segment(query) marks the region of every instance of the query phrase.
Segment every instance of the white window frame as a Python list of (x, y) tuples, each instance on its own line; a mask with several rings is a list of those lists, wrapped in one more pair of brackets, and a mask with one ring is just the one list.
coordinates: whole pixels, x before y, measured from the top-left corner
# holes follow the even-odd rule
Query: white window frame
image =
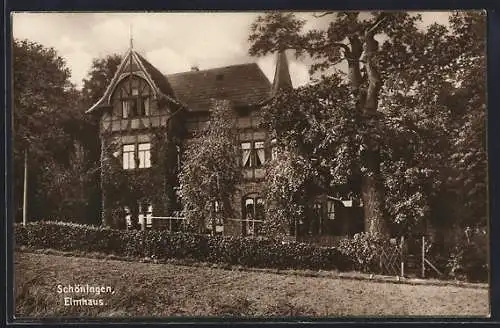
[[(262, 215), (264, 215), (264, 201), (262, 197), (249, 195), (243, 198), (244, 211), (245, 215), (242, 221), (245, 222), (245, 229), (244, 234), (250, 236), (255, 236), (259, 234), (258, 229), (262, 222), (264, 222), (264, 217), (260, 218), (257, 217), (258, 212), (257, 206), (260, 205), (262, 206)], [(249, 204), (252, 209), (249, 213), (248, 209)]]
[(241, 142), (242, 156), (241, 160), (243, 168), (261, 168), (267, 161), (265, 150), (265, 142), (261, 140), (255, 141), (247, 141)]
[(139, 164), (138, 168), (150, 168), (151, 166), (151, 143), (138, 143), (137, 151), (138, 153)]
[(277, 143), (277, 139), (275, 138), (273, 138), (270, 143), (271, 145), (271, 160), (275, 160), (277, 158), (278, 152)]
[(122, 147), (122, 162), (123, 160), (122, 166), (124, 170), (129, 170), (134, 169), (136, 168), (135, 157), (135, 144), (124, 144)]
[(243, 142), (241, 143), (242, 155), (242, 163), (243, 167), (247, 167), (249, 168), (253, 166), (252, 163), (251, 157), (252, 153), (252, 146), (251, 142)]
[(330, 220), (335, 220), (336, 218), (336, 206), (335, 201), (331, 200), (328, 200), (327, 203), (327, 218)]

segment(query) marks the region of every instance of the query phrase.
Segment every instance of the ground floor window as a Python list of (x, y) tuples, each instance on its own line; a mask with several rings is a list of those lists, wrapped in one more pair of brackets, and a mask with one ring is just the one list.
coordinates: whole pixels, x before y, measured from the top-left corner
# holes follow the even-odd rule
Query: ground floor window
[(264, 200), (260, 197), (256, 195), (251, 195), (243, 198), (242, 225), (242, 229), (243, 235), (248, 235), (252, 236), (257, 235), (260, 233), (262, 223), (264, 220)]
[(214, 201), (211, 203), (212, 209), (212, 217), (205, 221), (207, 231), (212, 234), (218, 234), (220, 235), (224, 233), (224, 221), (222, 215), (222, 205), (220, 201)]
[[(148, 203), (140, 203), (136, 206), (138, 206), (138, 224), (141, 229), (151, 228), (152, 226), (153, 206)], [(127, 229), (132, 228), (132, 212), (130, 206), (125, 206), (124, 208), (125, 216), (125, 220)]]

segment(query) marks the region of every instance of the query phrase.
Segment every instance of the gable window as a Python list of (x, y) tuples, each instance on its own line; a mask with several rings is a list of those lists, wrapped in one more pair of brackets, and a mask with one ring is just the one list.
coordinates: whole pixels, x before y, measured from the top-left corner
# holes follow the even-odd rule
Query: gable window
[(120, 90), (119, 97), (120, 97), (122, 113), (122, 119), (130, 118), (141, 117), (150, 115), (150, 102), (151, 100), (150, 95), (149, 86), (146, 81), (139, 79), (135, 79), (135, 78), (130, 81), (126, 78)]
[(122, 100), (122, 117), (124, 118), (128, 118), (129, 116), (131, 105), (130, 107), (131, 102), (128, 100)]
[(142, 100), (141, 108), (143, 109), (144, 116), (149, 116), (150, 114), (150, 97), (148, 96), (144, 96), (141, 98)]
[(140, 143), (142, 144), (138, 144), (138, 152), (139, 164), (139, 168), (147, 168), (151, 167), (151, 144), (149, 143)]
[(251, 168), (260, 167), (264, 164), (266, 160), (265, 156), (264, 143), (263, 141), (257, 141), (253, 142), (245, 142), (241, 143), (242, 155), (242, 163), (243, 167), (247, 168)]
[(260, 231), (260, 228), (264, 219), (264, 202), (262, 198), (254, 196), (248, 196), (243, 199), (243, 214), (242, 227), (244, 235), (258, 235)]
[(123, 169), (134, 169), (135, 167), (135, 145), (133, 144), (126, 144), (128, 145), (123, 145)]

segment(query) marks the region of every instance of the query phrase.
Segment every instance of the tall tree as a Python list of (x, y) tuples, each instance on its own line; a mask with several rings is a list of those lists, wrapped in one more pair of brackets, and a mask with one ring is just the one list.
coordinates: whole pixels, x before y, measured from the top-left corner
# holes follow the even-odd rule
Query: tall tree
[(56, 203), (62, 201), (51, 192), (55, 188), (68, 188), (72, 186), (64, 186), (56, 179), (45, 179), (49, 175), (57, 173), (53, 170), (56, 166), (59, 173), (69, 167), (71, 159), (71, 151), (73, 147), (73, 139), (67, 132), (67, 123), (77, 114), (79, 95), (70, 81), (70, 72), (64, 61), (53, 48), (47, 48), (40, 44), (26, 40), (20, 40), (14, 39), (12, 44), (13, 62), (13, 131), (14, 195), (17, 205), (20, 206), (23, 177), (22, 173), (24, 152), (28, 152), (28, 182), (30, 219), (34, 216), (45, 218), (59, 215)]
[(72, 130), (75, 134), (84, 151), (84, 162), (82, 168), (85, 172), (87, 182), (84, 188), (86, 196), (88, 200), (88, 217), (93, 218), (91, 222), (99, 223), (101, 207), (100, 173), (100, 149), (99, 126), (99, 118), (98, 114), (86, 114), (85, 111), (101, 98), (110, 83), (122, 59), (120, 55), (114, 54), (102, 58), (94, 58), (88, 72), (87, 77), (83, 79), (83, 85), (81, 93), (81, 107), (78, 118), (72, 121), (73, 125)]
[[(357, 181), (356, 176), (361, 174), (361, 191), (365, 208), (365, 222), (369, 232), (383, 232), (388, 224), (383, 219), (384, 210), (398, 226), (406, 231), (432, 217), (442, 222), (444, 215), (456, 220), (457, 216), (446, 210), (437, 210), (443, 202), (443, 197), (463, 199), (472, 213), (485, 213), (485, 181), (486, 167), (484, 137), (485, 82), (484, 73), (484, 16), (479, 12), (455, 13), (451, 15), (449, 26), (433, 24), (426, 29), (416, 28), (420, 16), (403, 13), (324, 13), (333, 18), (326, 29), (301, 32), (305, 22), (288, 13), (270, 13), (257, 19), (252, 28), (250, 53), (256, 55), (284, 49), (295, 49), (298, 56), (306, 52), (315, 60), (310, 71), (325, 71), (341, 61), (347, 60), (348, 73), (346, 81), (350, 94), (339, 94), (342, 82), (331, 83), (332, 79), (323, 77), (318, 83), (276, 97), (268, 107), (268, 120), (275, 122), (272, 128), (280, 130), (298, 142), (288, 144), (295, 147), (305, 142), (312, 132), (317, 138), (301, 149), (310, 149), (316, 158), (321, 144), (334, 158), (323, 162), (341, 177), (352, 176), (351, 182)], [(328, 119), (317, 114), (325, 112), (339, 124), (327, 123)], [(333, 99), (342, 99), (344, 105), (337, 104)], [(335, 174), (328, 178), (335, 182)], [(346, 112), (344, 106), (351, 106)], [(468, 216), (473, 221), (479, 219)]]
[(236, 188), (241, 179), (241, 168), (238, 161), (240, 157), (234, 118), (231, 117), (231, 110), (226, 101), (217, 100), (207, 127), (191, 143), (187, 145), (180, 175), (180, 192), (186, 218), (192, 227), (202, 233), (207, 226), (211, 226), (214, 233), (216, 220), (221, 220), (234, 217), (234, 210), (231, 205)]
[(360, 151), (362, 179), (362, 192), (367, 230), (372, 233), (378, 233), (387, 234), (384, 186), (380, 170), (380, 150), (375, 136), (377, 131), (379, 93), (383, 82), (379, 69), (380, 54), (379, 43), (374, 36), (383, 32), (390, 37), (395, 37), (399, 33), (391, 33), (398, 30), (416, 30), (415, 23), (418, 19), (405, 13), (385, 13), (376, 12), (363, 18), (359, 12), (329, 12), (322, 15), (331, 15), (332, 19), (327, 28), (322, 30), (316, 29), (306, 33), (302, 31), (305, 21), (297, 19), (292, 13), (272, 13), (259, 16), (251, 27), (251, 34), (249, 38), (252, 44), (250, 50), (250, 55), (264, 55), (270, 52), (287, 49), (294, 49), (299, 55), (305, 52), (318, 61), (311, 70), (326, 70), (345, 59), (348, 64), (348, 74), (351, 96), (355, 104), (352, 110), (357, 113), (356, 119), (360, 121), (359, 126), (365, 125), (368, 131), (363, 136), (364, 142)]
[(117, 70), (122, 60), (122, 56), (117, 54), (106, 55), (104, 58), (96, 58), (92, 61), (92, 65), (86, 77), (83, 81), (82, 95), (87, 106), (89, 107), (98, 101), (102, 96)]

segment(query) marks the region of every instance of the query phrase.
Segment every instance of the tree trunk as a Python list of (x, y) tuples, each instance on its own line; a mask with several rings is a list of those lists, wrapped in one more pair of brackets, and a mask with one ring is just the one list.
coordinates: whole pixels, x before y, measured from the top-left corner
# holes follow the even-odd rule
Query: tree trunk
[(388, 235), (387, 226), (385, 219), (385, 197), (383, 181), (381, 180), (379, 167), (380, 163), (378, 157), (378, 151), (365, 150), (364, 155), (365, 159), (364, 161), (368, 168), (368, 171), (363, 174), (361, 187), (363, 204), (365, 232), (373, 235), (377, 234)]
[(24, 178), (23, 199), (23, 226), (25, 226), (27, 222), (27, 198), (28, 178), (28, 148), (25, 149), (24, 158)]
[(130, 212), (131, 220), (131, 228), (134, 230), (138, 230), (140, 229), (139, 218), (139, 204), (136, 202), (131, 202)]
[[(374, 120), (377, 113), (379, 92), (381, 87), (381, 79), (376, 67), (374, 57), (378, 49), (378, 43), (373, 37), (373, 30), (368, 29), (364, 36), (364, 42), (362, 42), (358, 36), (353, 36), (349, 38), (351, 47), (351, 51), (346, 54), (348, 61), (348, 75), (350, 79), (351, 88), (353, 95), (357, 98), (356, 103), (356, 109), (361, 115), (357, 116), (362, 120)], [(380, 156), (378, 147), (370, 140), (370, 135), (368, 135), (366, 149), (362, 150), (361, 165), (367, 169), (362, 173), (361, 186), (364, 213), (365, 231), (371, 234), (380, 234), (387, 235), (387, 225), (385, 221), (385, 199), (384, 186), (380, 172)], [(366, 90), (361, 89), (363, 83), (360, 68), (360, 61), (362, 53), (364, 53), (365, 65), (368, 81), (368, 86)], [(363, 122), (358, 122), (361, 127)]]
[[(372, 139), (370, 133), (367, 137), (367, 143), (362, 158), (362, 164), (367, 170), (363, 173), (362, 180), (362, 195), (364, 207), (365, 231), (371, 234), (381, 234), (387, 236), (388, 232), (385, 214), (385, 197), (384, 184), (381, 176), (380, 167), (380, 150), (378, 146)], [(378, 50), (378, 43), (374, 38), (373, 31), (368, 30), (365, 34), (364, 49), (364, 57), (368, 81), (368, 85), (364, 102), (363, 115), (363, 120), (377, 120), (376, 116), (378, 108), (378, 100), (381, 87), (381, 79), (376, 66), (375, 57)]]
[(105, 138), (101, 135), (101, 145), (100, 164), (101, 168), (100, 170), (101, 204), (101, 217), (103, 226), (110, 226), (112, 219), (112, 214), (107, 199), (108, 196), (104, 187), (106, 179), (106, 174), (109, 174), (108, 170), (106, 170), (108, 164), (107, 161), (107, 155), (105, 150), (106, 148), (105, 142)]

